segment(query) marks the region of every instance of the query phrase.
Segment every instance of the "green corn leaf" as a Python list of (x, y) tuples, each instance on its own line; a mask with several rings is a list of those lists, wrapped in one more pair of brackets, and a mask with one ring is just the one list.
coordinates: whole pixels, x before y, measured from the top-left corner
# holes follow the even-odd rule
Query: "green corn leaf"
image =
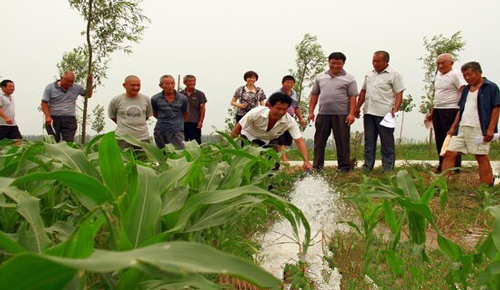
[(164, 195), (162, 205), (162, 209), (159, 216), (163, 216), (179, 210), (182, 208), (189, 194), (189, 188), (187, 187), (178, 187), (168, 192)]
[(168, 279), (160, 280), (151, 280), (143, 282), (139, 285), (144, 289), (154, 290), (183, 289), (190, 289), (188, 287), (196, 287), (196, 289), (213, 290), (220, 290), (225, 288), (205, 279), (202, 275), (196, 274), (187, 274), (187, 275), (175, 277), (169, 277)]
[(70, 283), (73, 278), (76, 274), (77, 270), (66, 266), (60, 263), (54, 262), (47, 259), (43, 256), (39, 256), (34, 254), (21, 254), (15, 256), (2, 264), (0, 268), (0, 279), (3, 288), (14, 290), (37, 289), (64, 289), (67, 284)]
[(4, 250), (10, 254), (15, 254), (22, 253), (27, 251), (23, 246), (13, 239), (7, 234), (2, 231), (0, 231), (0, 249)]
[(228, 134), (224, 132), (220, 131), (215, 131), (224, 138), (227, 142), (233, 146), (233, 148), (235, 148), (237, 149), (242, 147)]
[(94, 247), (94, 238), (105, 222), (105, 218), (102, 214), (97, 218), (94, 217), (94, 212), (90, 212), (86, 217), (81, 220), (75, 230), (67, 240), (59, 244), (55, 247), (47, 250), (45, 253), (51, 255), (72, 258), (86, 258), (92, 254)]
[(238, 208), (242, 206), (253, 205), (257, 204), (262, 202), (263, 200), (250, 196), (246, 196), (234, 200), (229, 203), (225, 204), (218, 204), (210, 206), (205, 213), (190, 226), (185, 232), (190, 232), (199, 231), (208, 228), (217, 226), (225, 223), (234, 219), (234, 215)]
[(16, 179), (13, 184), (16, 185), (20, 185), (34, 181), (47, 180), (56, 180), (70, 187), (85, 207), (92, 210), (95, 206), (100, 205), (106, 202), (113, 202), (114, 200), (112, 194), (107, 187), (106, 187), (98, 180), (88, 175), (73, 171), (65, 170), (56, 171), (43, 173), (33, 173)]
[(397, 256), (395, 252), (393, 251), (385, 250), (387, 251), (382, 251), (386, 259), (387, 264), (391, 267), (392, 272), (397, 275), (400, 275), (404, 273), (402, 267), (404, 264), (402, 259), (398, 257)]
[(463, 251), (462, 250), (459, 246), (448, 239), (441, 235), (438, 235), (438, 243), (440, 250), (444, 252), (450, 259), (454, 261), (458, 261), (461, 256), (463, 255)]
[(168, 190), (172, 187), (177, 187), (183, 184), (183, 180), (189, 172), (193, 162), (189, 162), (184, 158), (179, 159), (169, 159), (168, 162), (169, 169), (160, 174), (160, 187), (162, 191)]
[(394, 212), (390, 203), (386, 201), (386, 202), (383, 203), (383, 208), (385, 217), (385, 221), (388, 226), (393, 234), (396, 234), (400, 232), (400, 225), (397, 220)]
[(70, 147), (64, 142), (60, 143), (54, 144), (45, 144), (47, 150), (51, 157), (61, 162), (66, 166), (76, 171), (90, 176), (101, 182), (101, 176), (95, 168), (87, 159), (83, 152), (83, 151)]
[(141, 148), (145, 151), (148, 156), (158, 163), (161, 169), (166, 170), (168, 167), (165, 161), (165, 157), (162, 150), (153, 145), (149, 143), (139, 141), (139, 140), (132, 136), (128, 135), (124, 135), (119, 138), (130, 144)]
[[(170, 243), (161, 243), (146, 247), (129, 251), (116, 252), (96, 250), (93, 255), (85, 259), (71, 259), (45, 255), (23, 254), (13, 257), (0, 268), (0, 280), (5, 285), (14, 285), (15, 289), (32, 289), (36, 288), (53, 289), (60, 289), (71, 280), (77, 269), (92, 272), (106, 272), (119, 271), (129, 268), (135, 268), (144, 269), (144, 264), (152, 265), (158, 269), (167, 273), (177, 274), (198, 273), (206, 274), (211, 273), (222, 273), (243, 279), (263, 288), (280, 289), (280, 281), (272, 275), (243, 259), (216, 250), (206, 245), (186, 242), (172, 242)], [(21, 287), (17, 286), (15, 282), (19, 279), (23, 281)], [(58, 269), (57, 273), (51, 270)], [(46, 267), (46, 271), (40, 270)]]
[(25, 242), (24, 247), (31, 251), (41, 252), (50, 244), (50, 240), (44, 229), (45, 229), (43, 221), (40, 215), (39, 200), (26, 192), (13, 187), (3, 188), (3, 193), (12, 199), (17, 205), (17, 211), (26, 221), (29, 225), (29, 228), (24, 231)]
[(420, 196), (415, 185), (413, 180), (406, 170), (402, 170), (397, 173), (397, 181), (398, 187), (402, 189), (405, 195), (410, 198), (414, 201), (418, 201), (420, 198)]
[(491, 233), (493, 241), (497, 249), (500, 249), (500, 203), (499, 205), (488, 207), (487, 210), (494, 218), (494, 222), (493, 229)]
[(115, 198), (116, 198), (125, 192), (128, 187), (126, 170), (121, 157), (120, 150), (113, 131), (104, 135), (100, 143), (99, 150), (99, 161), (100, 169), (104, 182)]
[(418, 245), (424, 245), (426, 240), (426, 228), (427, 224), (424, 218), (420, 215), (414, 212), (407, 212), (408, 225), (410, 233), (410, 237), (412, 242), (417, 244)]
[(157, 234), (161, 208), (162, 204), (159, 188), (159, 179), (153, 169), (138, 165), (137, 168), (137, 186), (133, 188), (130, 188), (128, 193), (131, 197), (132, 201), (129, 208), (125, 214), (123, 220), (123, 228), (126, 232), (134, 248), (136, 248), (144, 242)]
[(205, 168), (205, 172), (206, 186), (204, 190), (208, 191), (217, 189), (221, 183), (229, 168), (229, 164), (227, 162), (223, 161), (224, 162), (217, 162), (213, 164), (209, 167)]
[(348, 225), (354, 229), (356, 230), (356, 232), (362, 236), (364, 236), (359, 226), (353, 222), (351, 221), (339, 221), (336, 223), (344, 223)]

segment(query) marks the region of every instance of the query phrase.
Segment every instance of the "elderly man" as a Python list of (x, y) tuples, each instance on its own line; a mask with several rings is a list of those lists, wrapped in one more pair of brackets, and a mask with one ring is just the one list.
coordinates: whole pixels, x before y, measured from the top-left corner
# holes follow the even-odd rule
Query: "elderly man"
[(15, 140), (22, 139), (22, 137), (15, 120), (15, 107), (14, 100), (12, 96), (15, 90), (15, 86), (12, 80), (4, 79), (0, 84), (1, 91), (0, 96), (0, 140), (7, 139), (11, 139)]
[[(57, 143), (61, 140), (69, 142), (74, 142), (75, 134), (77, 129), (76, 110), (76, 103), (78, 96), (86, 96), (86, 89), (80, 85), (74, 84), (75, 80), (75, 76), (73, 72), (69, 71), (65, 71), (60, 79), (48, 85), (45, 89), (43, 94), (41, 106), (44, 113), (47, 133), (54, 136)], [(90, 87), (92, 87), (92, 78), (89, 76)], [(92, 93), (91, 91), (88, 98), (92, 97)]]
[(185, 141), (196, 140), (201, 145), (201, 130), (205, 116), (206, 104), (207, 100), (204, 93), (202, 91), (195, 89), (196, 83), (196, 77), (192, 75), (187, 75), (183, 77), (183, 82), (186, 87), (183, 91), (179, 92), (187, 97), (189, 106), (188, 107), (188, 117), (186, 122), (184, 122), (184, 131)]
[[(438, 72), (435, 78), (435, 94), (433, 106), (430, 112), (426, 117), (426, 121), (432, 121), (435, 134), (436, 145), (438, 154), (438, 156), (441, 151), (442, 146), (447, 134), (453, 123), (459, 109), (458, 102), (460, 98), (460, 94), (466, 83), (460, 71), (453, 68), (454, 61), (452, 55), (448, 53), (443, 53), (437, 57), (436, 64)], [(442, 164), (444, 157), (439, 156), (439, 164), (436, 172), (441, 172)], [(457, 159), (455, 163), (455, 167), (461, 167), (461, 156), (457, 154)]]
[(480, 64), (476, 62), (468, 62), (461, 67), (462, 74), (468, 84), (462, 91), (459, 103), (459, 110), (453, 123), (447, 135), (453, 135), (449, 144), (443, 162), (442, 169), (445, 170), (454, 166), (457, 155), (470, 153), (474, 154), (479, 166), (479, 172), (480, 182), (493, 186), (493, 178), (492, 169), (488, 158), (490, 142), (493, 138), (494, 133), (498, 132), (497, 125), (499, 117), (500, 103), (500, 92), (498, 86), (494, 83), (482, 77), (482, 70)]
[(184, 122), (188, 120), (188, 100), (186, 96), (180, 93), (175, 90), (175, 79), (169, 75), (162, 75), (159, 86), (163, 89), (151, 98), (151, 101), (154, 117), (158, 119), (154, 129), (154, 134), (155, 142), (158, 148), (164, 148), (166, 144), (172, 144), (177, 149), (184, 149)]
[(261, 146), (270, 146), (277, 150), (278, 140), (277, 138), (282, 135), (285, 131), (289, 132), (296, 144), (298, 149), (304, 157), (303, 165), (302, 166), (304, 170), (311, 170), (312, 166), (309, 161), (307, 150), (304, 139), (303, 139), (296, 121), (287, 112), (292, 103), (292, 99), (283, 93), (279, 92), (272, 94), (268, 101), (269, 106), (259, 106), (249, 111), (235, 126), (230, 136), (235, 138), (241, 134), (243, 138), (247, 139), (253, 144)]
[(394, 129), (380, 124), (385, 116), (390, 113), (394, 117), (399, 110), (402, 101), (403, 91), (406, 89), (403, 83), (402, 76), (389, 65), (390, 56), (388, 52), (384, 51), (376, 51), (373, 56), (372, 63), (374, 69), (366, 74), (358, 100), (356, 111), (356, 117), (359, 118), (360, 114), (360, 109), (363, 104), (365, 149), (363, 170), (372, 170), (375, 162), (376, 150), (378, 136), (380, 135), (383, 171), (389, 171), (394, 168), (395, 160), (395, 152)]
[(350, 153), (350, 125), (355, 121), (356, 98), (358, 94), (357, 84), (354, 77), (346, 72), (343, 68), (347, 57), (342, 52), (335, 52), (330, 54), (328, 58), (329, 70), (318, 76), (315, 81), (311, 92), (308, 119), (314, 122), (315, 118), (314, 111), (319, 99), (319, 108), (318, 115), (315, 122), (314, 149), (314, 157), (313, 168), (320, 171), (324, 165), (324, 157), (326, 144), (332, 131), (337, 151), (338, 169), (341, 172), (348, 172), (351, 170)]
[(118, 95), (111, 100), (108, 107), (108, 112), (109, 118), (113, 120), (117, 125), (115, 132), (118, 138), (118, 144), (122, 150), (132, 146), (125, 141), (120, 139), (121, 136), (126, 135), (132, 136), (144, 142), (149, 142), (149, 134), (147, 124), (148, 118), (152, 116), (152, 107), (149, 97), (139, 93), (141, 86), (141, 80), (136, 76), (130, 75), (125, 78), (123, 85), (125, 89), (125, 93)]

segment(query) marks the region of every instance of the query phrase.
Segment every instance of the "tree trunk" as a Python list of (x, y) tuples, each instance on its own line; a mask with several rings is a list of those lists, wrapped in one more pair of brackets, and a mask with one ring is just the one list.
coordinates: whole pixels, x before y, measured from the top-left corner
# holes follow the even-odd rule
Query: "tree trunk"
[(82, 125), (82, 132), (81, 143), (85, 145), (86, 139), (86, 128), (87, 118), (88, 104), (88, 100), (92, 92), (93, 86), (90, 80), (92, 77), (92, 47), (90, 39), (90, 29), (92, 18), (92, 12), (93, 0), (88, 0), (88, 9), (87, 29), (86, 34), (88, 50), (89, 53), (88, 58), (88, 72), (86, 84), (86, 92), (84, 100), (83, 114)]

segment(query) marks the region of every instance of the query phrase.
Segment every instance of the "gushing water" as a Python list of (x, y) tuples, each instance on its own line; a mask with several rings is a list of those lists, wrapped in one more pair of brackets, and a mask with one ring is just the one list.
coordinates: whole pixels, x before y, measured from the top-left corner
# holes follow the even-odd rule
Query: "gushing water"
[[(301, 209), (309, 222), (311, 227), (312, 242), (306, 254), (305, 259), (309, 266), (308, 274), (318, 287), (318, 289), (324, 289), (333, 290), (340, 289), (340, 282), (341, 276), (337, 269), (331, 270), (323, 259), (324, 255), (332, 255), (328, 252), (327, 245), (331, 234), (336, 230), (347, 231), (345, 227), (337, 223), (341, 210), (338, 195), (333, 193), (327, 182), (322, 177), (316, 176), (308, 176), (298, 182), (290, 196), (291, 202), (296, 206)], [(287, 263), (296, 263), (299, 259), (300, 250), (297, 242), (293, 235), (293, 231), (287, 220), (282, 220), (274, 225), (263, 237), (262, 245), (262, 249), (258, 256), (262, 261), (262, 267), (279, 278), (283, 279), (283, 272), (284, 268)], [(304, 237), (304, 229), (301, 228), (300, 237)]]

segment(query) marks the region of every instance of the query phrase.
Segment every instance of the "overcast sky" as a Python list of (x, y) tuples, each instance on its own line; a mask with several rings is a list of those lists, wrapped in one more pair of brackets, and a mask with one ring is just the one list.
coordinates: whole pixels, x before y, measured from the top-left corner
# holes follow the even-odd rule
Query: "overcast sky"
[[(158, 79), (163, 74), (179, 75), (192, 74), (197, 76), (197, 88), (205, 92), (208, 100), (203, 134), (214, 132), (213, 127), (222, 128), (230, 100), (236, 88), (244, 84), (243, 73), (248, 70), (255, 70), (260, 76), (257, 83), (268, 95), (280, 87), (281, 78), (295, 65), (295, 45), (301, 41), (305, 33), (316, 35), (326, 55), (334, 51), (341, 51), (348, 57), (344, 68), (356, 78), (360, 88), (365, 73), (370, 70), (372, 53), (377, 50), (387, 50), (391, 55), (390, 65), (402, 74), (407, 88), (404, 95), (411, 94), (419, 105), (423, 88), (423, 75), (422, 62), (417, 59), (424, 55), (423, 38), (441, 34), (447, 37), (460, 30), (467, 45), (454, 67), (473, 60), (481, 62), (484, 76), (495, 82), (500, 82), (500, 60), (497, 56), (500, 45), (500, 26), (498, 22), (499, 0), (464, 1), (460, 0), (420, 1), (383, 0), (379, 1), (291, 0), (256, 0), (252, 1), (224, 0), (203, 1), (183, 0), (145, 0), (142, 5), (144, 12), (151, 20), (141, 42), (133, 45), (133, 54), (114, 53), (104, 85), (98, 88), (90, 102), (91, 108), (99, 103), (106, 107), (111, 98), (125, 91), (122, 86), (125, 75), (136, 74), (142, 79), (142, 93), (149, 96), (159, 92)], [(71, 9), (65, 0), (38, 1), (32, 0), (2, 1), (1, 13), (2, 35), (0, 76), (12, 79), (16, 85), (16, 120), (23, 134), (42, 134), (42, 113), (37, 111), (45, 85), (54, 81), (57, 74), (56, 66), (64, 53), (85, 42), (80, 32), (84, 30), (84, 22), (78, 13)], [(423, 140), (427, 135), (422, 123), (423, 117), (416, 108), (405, 120), (403, 136)], [(362, 130), (362, 122), (358, 119), (353, 126), (353, 130)], [(113, 122), (107, 119), (106, 131), (115, 129)], [(312, 137), (315, 130), (311, 127), (306, 130), (305, 137)], [(399, 125), (396, 129), (399, 137)]]

